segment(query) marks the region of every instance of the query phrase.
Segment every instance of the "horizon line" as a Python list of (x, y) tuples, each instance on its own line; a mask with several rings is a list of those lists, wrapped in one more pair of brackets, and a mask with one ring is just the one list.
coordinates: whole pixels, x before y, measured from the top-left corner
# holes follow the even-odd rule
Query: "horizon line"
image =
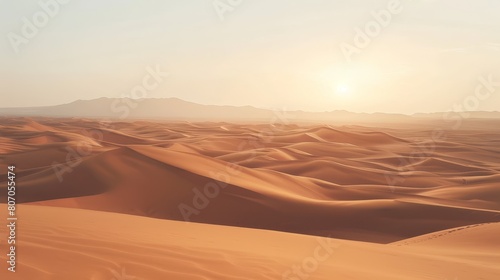
[[(190, 101), (177, 97), (152, 97), (142, 98), (120, 97), (98, 97), (100, 98), (86, 99), (77, 99), (71, 102), (63, 103), (52, 105), (36, 106), (10, 107), (0, 107), (0, 109), (18, 109), (39, 108), (43, 108), (61, 106), (72, 104), (81, 101), (93, 101), (103, 99), (111, 100), (115, 99), (146, 100), (178, 100), (184, 102), (202, 106), (206, 106), (229, 107), (242, 108), (247, 107), (260, 110), (266, 110), (270, 111), (274, 109), (268, 108), (257, 107), (253, 105), (240, 105), (218, 104), (204, 104), (196, 102)], [(337, 109), (329, 111), (312, 111), (297, 109), (282, 111), (289, 112), (318, 113), (323, 113), (344, 112), (356, 114), (362, 114), (373, 115), (377, 114), (410, 116), (411, 117), (417, 115), (426, 115), (439, 114), (451, 112), (460, 113), (466, 112), (471, 113), (475, 112), (478, 113), (500, 113), (500, 110), (486, 111), (456, 111), (450, 110), (446, 111), (418, 112), (409, 114), (405, 113), (387, 112), (382, 112), (378, 111), (372, 112), (359, 112), (351, 111), (343, 109)]]

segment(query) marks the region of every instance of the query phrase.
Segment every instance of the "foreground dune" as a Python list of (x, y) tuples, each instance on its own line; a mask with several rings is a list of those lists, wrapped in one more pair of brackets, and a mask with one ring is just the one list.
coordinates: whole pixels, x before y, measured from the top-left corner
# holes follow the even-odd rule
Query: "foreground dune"
[[(39, 206), (20, 206), (19, 222), (23, 229), (18, 246), (18, 272), (12, 273), (0, 270), (1, 279), (72, 279), (77, 280), (186, 279), (288, 279), (292, 280), (301, 279), (419, 279), (475, 279), (496, 280), (500, 274), (500, 223), (478, 225), (431, 234), (393, 244), (385, 245), (317, 237), (270, 231), (163, 220), (120, 214), (77, 209)], [(6, 257), (3, 253), (0, 258), (4, 262)]]

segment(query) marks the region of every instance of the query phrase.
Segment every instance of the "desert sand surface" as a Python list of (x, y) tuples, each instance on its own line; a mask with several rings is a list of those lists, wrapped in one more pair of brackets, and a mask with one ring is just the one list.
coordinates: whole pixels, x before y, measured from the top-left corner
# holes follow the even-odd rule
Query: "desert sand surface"
[[(379, 244), (324, 238), (271, 231), (154, 219), (129, 215), (86, 210), (40, 206), (27, 206), (21, 205), (19, 218), (23, 226), (22, 243), (19, 247), (20, 262), (18, 272), (9, 275), (4, 269), (0, 274), (8, 279), (73, 279), (77, 280), (170, 279), (325, 279), (497, 279), (500, 274), (500, 246), (498, 240), (500, 232), (500, 223), (484, 224), (449, 230), (391, 244)], [(293, 274), (293, 267), (298, 267), (297, 274)]]
[(320, 242), (333, 242), (331, 254), (314, 269), (309, 267), (308, 279), (499, 279), (500, 209), (500, 125), (494, 120), (470, 120), (461, 128), (427, 121), (395, 126), (333, 126), (325, 124), (259, 124), (216, 122), (100, 121), (94, 119), (18, 118), (0, 118), (1, 200), (6, 201), (6, 165), (15, 163), (20, 222), (19, 273), (7, 279), (171, 279), (307, 279), (304, 275), (286, 274), (287, 270), (311, 256)]

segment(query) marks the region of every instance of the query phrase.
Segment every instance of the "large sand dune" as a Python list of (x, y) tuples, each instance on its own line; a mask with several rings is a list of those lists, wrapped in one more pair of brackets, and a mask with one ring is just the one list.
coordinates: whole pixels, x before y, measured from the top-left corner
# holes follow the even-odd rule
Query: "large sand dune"
[[(246, 279), (250, 280), (265, 279), (381, 279), (411, 279), (415, 280), (428, 279), (498, 279), (500, 272), (499, 223), (470, 226), (466, 228), (452, 229), (386, 245), (316, 237), (269, 231), (162, 220), (119, 214), (76, 209), (36, 206), (21, 206), (19, 218), (24, 230), (18, 251), (20, 261), (18, 271), (14, 274), (1, 270), (0, 275), (14, 280), (39, 279), (83, 280), (164, 279), (190, 280), (195, 279)], [(5, 261), (5, 257), (2, 253), (0, 260)]]
[[(90, 119), (4, 118), (0, 121), (1, 199), (5, 199), (6, 164), (17, 165), (18, 203), (31, 205), (22, 207), (24, 237), (20, 247), (21, 265), (29, 277), (15, 279), (106, 279), (122, 269), (144, 279), (279, 279), (286, 269), (314, 250), (315, 237), (295, 233), (336, 238), (341, 247), (311, 275), (311, 279), (466, 279), (498, 279), (492, 276), (498, 274), (498, 250), (487, 244), (497, 242), (500, 218), (500, 129), (492, 129), (491, 121), (473, 120), (475, 129), (443, 130), (437, 138), (434, 127), (419, 123), (387, 128), (353, 126), (335, 127), (327, 125), (283, 125), (136, 121), (132, 122), (104, 122)], [(488, 236), (489, 240), (477, 246), (472, 242), (481, 235)], [(492, 224), (459, 230), (452, 229), (484, 223)], [(74, 265), (61, 265), (69, 258), (74, 258)], [(171, 220), (196, 222), (201, 224), (175, 222)]]

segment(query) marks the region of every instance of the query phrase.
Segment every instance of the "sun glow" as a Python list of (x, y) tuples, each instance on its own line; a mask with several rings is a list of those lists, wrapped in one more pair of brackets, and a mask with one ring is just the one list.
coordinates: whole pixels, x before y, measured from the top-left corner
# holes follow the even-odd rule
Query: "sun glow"
[(337, 85), (335, 89), (335, 94), (338, 96), (342, 97), (346, 97), (350, 95), (351, 91), (349, 86), (345, 84), (339, 84), (341, 85)]
[(319, 80), (325, 85), (325, 89), (324, 93), (332, 98), (337, 99), (338, 101), (342, 100), (346, 101), (351, 100), (354, 96), (358, 94), (358, 90), (361, 83), (366, 82), (370, 76), (368, 70), (359, 66), (350, 65), (345, 67), (333, 67), (329, 69), (323, 71), (320, 75), (321, 79)]

